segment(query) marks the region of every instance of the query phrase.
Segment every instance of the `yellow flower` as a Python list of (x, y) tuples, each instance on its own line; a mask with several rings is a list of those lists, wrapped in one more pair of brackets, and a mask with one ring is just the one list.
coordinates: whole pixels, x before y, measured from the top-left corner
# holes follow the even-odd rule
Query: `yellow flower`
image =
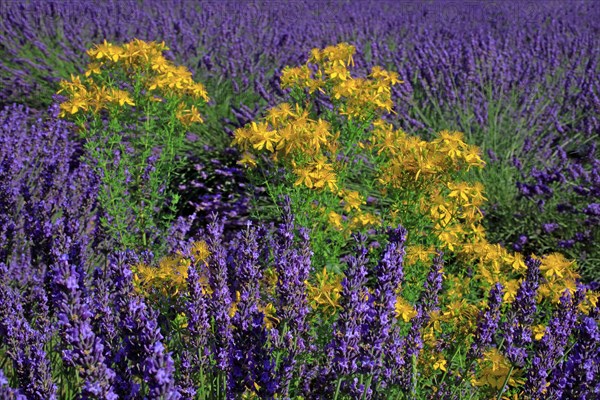
[(103, 44), (98, 44), (94, 46), (94, 48), (87, 51), (87, 54), (92, 58), (100, 60), (104, 58), (107, 58), (115, 62), (117, 62), (119, 58), (123, 53), (123, 49), (119, 46), (115, 46), (111, 43), (108, 43), (105, 39)]
[(151, 65), (151, 69), (157, 71), (161, 73), (166, 72), (170, 67), (171, 69), (172, 65), (170, 61), (169, 61), (161, 55), (160, 56), (154, 57), (152, 60)]
[(322, 308), (324, 312), (329, 312), (333, 314), (340, 308), (339, 302), (342, 288), (341, 283), (341, 277), (338, 275), (328, 273), (326, 268), (323, 268), (322, 272), (316, 274), (315, 277), (316, 281), (315, 286), (308, 281), (305, 281), (311, 306), (313, 309)]
[(345, 204), (344, 211), (349, 212), (354, 209), (355, 210), (360, 210), (360, 206), (367, 203), (366, 202), (359, 192), (355, 191), (342, 191), (343, 200), (342, 200)]
[(445, 372), (447, 372), (446, 366), (447, 362), (443, 355), (441, 354), (439, 354), (437, 358), (435, 360), (433, 365), (433, 369), (436, 370), (441, 370)]
[(246, 167), (252, 168), (257, 166), (256, 160), (255, 156), (251, 153), (246, 151), (242, 155), (242, 156), (238, 162), (237, 160), (237, 163)]
[(89, 100), (87, 97), (77, 96), (68, 101), (64, 102), (60, 104), (60, 108), (62, 111), (60, 116), (64, 116), (66, 111), (71, 114), (76, 114), (79, 110), (87, 111), (89, 107)]
[(188, 109), (184, 109), (185, 105), (182, 103), (180, 106), (180, 110), (177, 112), (176, 117), (184, 126), (188, 126), (195, 122), (201, 123), (204, 122), (200, 115), (200, 114), (194, 104)]
[(233, 318), (237, 312), (239, 302), (241, 301), (241, 293), (238, 291), (236, 291), (236, 296), (235, 300), (233, 300), (229, 310), (229, 314), (230, 318)]
[(450, 190), (449, 197), (454, 198), (458, 200), (462, 200), (467, 203), (469, 200), (471, 188), (467, 182), (457, 182), (459, 183), (452, 182), (448, 182), (447, 186)]
[(252, 139), (253, 143), (253, 147), (258, 150), (265, 148), (269, 151), (274, 152), (275, 150), (272, 144), (277, 144), (280, 138), (276, 131), (269, 131), (266, 123), (262, 123), (258, 124), (255, 122), (251, 122), (251, 128), (254, 135)]
[(485, 366), (481, 372), (481, 377), (473, 382), (477, 386), (489, 386), (494, 389), (498, 390), (502, 388), (509, 372), (511, 372), (510, 377), (508, 381), (508, 386), (515, 387), (523, 383), (523, 380), (519, 378), (521, 371), (516, 369), (511, 370), (510, 362), (495, 348), (494, 348), (484, 354), (484, 359), (479, 363)]
[(333, 211), (330, 211), (328, 215), (328, 220), (330, 224), (338, 230), (342, 230), (343, 228), (342, 219), (342, 215), (339, 214)]
[(125, 106), (123, 105), (127, 104), (131, 106), (135, 106), (135, 103), (133, 101), (129, 92), (117, 89), (112, 88), (108, 96), (108, 101), (117, 103), (121, 106)]
[(541, 263), (540, 269), (546, 277), (550, 278), (554, 276), (562, 278), (564, 277), (565, 271), (573, 266), (574, 261), (568, 261), (562, 254), (558, 253), (553, 253), (548, 255), (541, 259), (542, 265)]
[(303, 87), (305, 82), (310, 79), (311, 70), (305, 64), (304, 66), (291, 68), (287, 66), (283, 69), (281, 77), (281, 87), (285, 89), (285, 88), (298, 87)]
[(545, 326), (540, 324), (541, 325), (536, 325), (532, 327), (532, 329), (534, 336), (535, 340), (541, 340), (545, 334), (546, 327)]
[(305, 168), (295, 168), (293, 171), (296, 175), (299, 178), (295, 181), (294, 186), (298, 186), (303, 184), (307, 187), (309, 188), (313, 188), (312, 173), (313, 172), (309, 169)]
[(100, 74), (101, 72), (102, 63), (90, 63), (89, 65), (88, 63), (87, 69), (85, 73), (85, 76), (88, 77), (93, 74)]
[(413, 306), (400, 296), (397, 296), (396, 304), (395, 305), (396, 315), (404, 320), (404, 322), (408, 322), (417, 315), (417, 311), (415, 310)]
[(429, 262), (431, 259), (431, 255), (435, 254), (435, 250), (431, 246), (426, 248), (422, 245), (411, 245), (407, 247), (407, 251), (405, 261), (408, 265), (414, 265), (418, 261), (425, 262)]
[(511, 302), (515, 299), (517, 291), (520, 286), (522, 280), (518, 280), (512, 279), (507, 281), (503, 282), (504, 290), (503, 300), (510, 303)]
[(280, 319), (276, 317), (276, 310), (273, 304), (272, 303), (268, 303), (265, 307), (259, 307), (259, 309), (264, 315), (263, 321), (266, 328), (268, 329), (272, 329), (277, 326), (277, 325), (280, 321)]
[(525, 264), (523, 256), (521, 253), (516, 252), (512, 255), (508, 254), (507, 255), (503, 257), (503, 259), (506, 263), (510, 265), (515, 272), (522, 273), (526, 271), (527, 267)]
[(279, 123), (284, 121), (288, 119), (289, 117), (293, 116), (293, 112), (289, 103), (282, 103), (277, 106), (270, 108), (267, 112), (267, 120), (275, 126)]
[(209, 257), (210, 253), (207, 243), (203, 240), (199, 240), (201, 241), (196, 241), (192, 243), (191, 250), (192, 255), (195, 257), (196, 261), (204, 261)]

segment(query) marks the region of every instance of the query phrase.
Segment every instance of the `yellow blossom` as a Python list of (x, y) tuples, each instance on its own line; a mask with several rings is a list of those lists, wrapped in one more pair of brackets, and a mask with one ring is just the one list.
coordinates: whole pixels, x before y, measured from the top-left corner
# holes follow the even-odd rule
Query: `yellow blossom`
[(404, 322), (408, 322), (417, 315), (417, 311), (415, 310), (413, 306), (400, 296), (397, 296), (395, 307), (396, 315), (402, 318)]

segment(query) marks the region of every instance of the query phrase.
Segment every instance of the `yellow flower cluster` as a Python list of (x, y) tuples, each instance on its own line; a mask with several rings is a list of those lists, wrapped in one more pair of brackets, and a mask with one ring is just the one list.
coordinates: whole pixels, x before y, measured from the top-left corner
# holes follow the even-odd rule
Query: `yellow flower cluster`
[(329, 273), (325, 267), (323, 270), (315, 274), (315, 282), (304, 281), (307, 287), (309, 301), (312, 308), (318, 308), (325, 314), (335, 314), (341, 306), (339, 304), (342, 289), (341, 282), (341, 276), (336, 274)]
[[(384, 70), (377, 66), (373, 67), (367, 79), (361, 78), (352, 78), (348, 66), (354, 66), (353, 56), (356, 48), (344, 42), (336, 46), (329, 46), (322, 50), (314, 48), (306, 65), (292, 68), (287, 67), (282, 70), (281, 84), (283, 88), (307, 89), (310, 94), (318, 90), (323, 93), (328, 94), (333, 101), (339, 101), (340, 113), (351, 119), (363, 120), (372, 117), (374, 113), (392, 112), (391, 87), (396, 84), (403, 82), (398, 79), (397, 73)], [(316, 72), (312, 71), (310, 64), (316, 65)]]
[[(417, 265), (429, 267), (437, 246), (441, 248), (461, 265), (473, 267), (473, 276), (469, 279), (460, 271), (444, 274), (446, 292), (443, 298), (440, 312), (433, 314), (424, 334), (426, 348), (433, 349), (443, 327), (459, 340), (472, 334), (479, 311), (486, 307), (485, 301), (467, 301), (476, 290), (477, 294), (486, 293), (495, 282), (501, 282), (505, 289), (504, 302), (512, 302), (526, 271), (524, 256), (487, 241), (480, 208), (486, 200), (482, 183), (465, 181), (464, 174), (475, 168), (483, 168), (485, 164), (478, 147), (465, 143), (462, 132), (442, 130), (430, 142), (408, 134), (386, 122), (372, 111), (389, 111), (388, 102), (391, 85), (399, 82), (396, 74), (375, 67), (366, 80), (353, 79), (348, 69), (353, 63), (354, 48), (346, 44), (314, 50), (307, 64), (296, 68), (285, 68), (281, 79), (283, 87), (327, 94), (334, 104), (335, 111), (348, 115), (348, 125), (359, 126), (351, 119), (364, 120), (370, 115), (370, 123), (360, 128), (365, 134), (354, 142), (331, 129), (336, 121), (313, 120), (302, 106), (285, 103), (271, 109), (263, 120), (252, 123), (236, 131), (233, 143), (246, 152), (241, 162), (248, 166), (256, 166), (256, 152), (266, 152), (276, 161), (282, 161), (295, 176), (294, 185), (316, 190), (327, 189), (322, 196), (333, 194), (339, 199), (339, 208), (313, 205), (332, 229), (348, 234), (355, 230), (384, 223), (393, 225), (417, 220), (422, 231), (409, 231), (404, 268)], [(539, 292), (540, 298), (556, 303), (565, 289), (575, 290), (577, 275), (574, 264), (557, 253), (540, 258), (543, 277)], [(323, 269), (307, 285), (311, 305), (326, 313), (335, 314), (339, 308), (342, 277)], [(368, 190), (379, 190), (379, 195), (367, 192), (366, 185), (349, 181), (346, 164), (342, 161), (355, 143), (373, 161), (367, 174), (375, 177)], [(494, 386), (508, 373), (505, 363), (490, 352), (483, 377), (478, 383)], [(408, 323), (416, 314), (415, 307), (399, 294), (396, 304), (397, 317)], [(598, 294), (589, 293), (581, 309), (588, 309), (598, 303)], [(436, 353), (432, 353), (435, 369), (444, 369), (447, 362)], [(382, 200), (376, 206), (366, 205), (369, 194)], [(511, 385), (518, 385), (518, 372), (510, 380)]]
[(485, 353), (483, 360), (480, 361), (480, 366), (482, 366), (482, 371), (478, 379), (473, 378), (470, 382), (476, 386), (487, 386), (499, 390), (502, 388), (507, 377), (511, 373), (507, 383), (509, 387), (517, 387), (525, 383), (524, 382), (522, 371), (518, 369), (511, 370), (511, 363), (495, 348), (493, 348)]
[[(201, 99), (206, 102), (210, 100), (203, 85), (193, 80), (191, 72), (183, 66), (176, 66), (162, 55), (163, 51), (168, 50), (164, 43), (146, 42), (135, 38), (130, 42), (120, 46), (109, 43), (105, 40), (103, 44), (98, 44), (86, 52), (93, 61), (87, 67), (84, 81), (79, 77), (71, 75), (71, 81), (61, 81), (59, 93), (65, 93), (69, 99), (60, 105), (61, 111), (60, 116), (72, 115), (82, 111), (89, 111), (96, 113), (112, 104), (122, 106), (127, 105), (132, 106), (136, 105), (130, 92), (112, 87), (97, 84), (93, 78), (97, 75), (101, 75), (104, 70), (120, 70), (130, 79), (140, 79), (148, 97), (153, 101), (163, 101), (156, 93), (162, 96), (190, 96), (193, 100)], [(195, 105), (189, 106), (183, 101), (178, 107), (177, 118), (186, 126), (194, 122), (203, 122)]]
[[(272, 153), (273, 159), (288, 162), (297, 177), (295, 185), (304, 185), (309, 188), (319, 189), (328, 188), (332, 191), (337, 190), (337, 178), (334, 170), (334, 166), (322, 152), (334, 150), (337, 138), (330, 132), (330, 126), (328, 122), (321, 119), (313, 120), (308, 117), (308, 112), (297, 105), (294, 110), (289, 103), (284, 103), (269, 110), (265, 121), (252, 123), (235, 131), (232, 145), (236, 145), (244, 151), (240, 164), (248, 166), (256, 166), (255, 157), (249, 150), (265, 151)], [(295, 160), (302, 158), (301, 162)]]
[[(159, 293), (164, 296), (174, 297), (183, 292), (187, 284), (188, 270), (193, 260), (180, 253), (175, 254), (166, 256), (158, 261), (158, 266), (151, 266), (141, 263), (131, 266), (134, 273), (134, 286), (138, 292), (147, 295), (155, 293)], [(197, 241), (192, 244), (190, 252), (193, 257), (194, 262), (199, 263), (205, 262), (209, 255), (208, 247), (205, 241)], [(200, 277), (203, 289), (208, 293), (212, 292), (205, 275)]]

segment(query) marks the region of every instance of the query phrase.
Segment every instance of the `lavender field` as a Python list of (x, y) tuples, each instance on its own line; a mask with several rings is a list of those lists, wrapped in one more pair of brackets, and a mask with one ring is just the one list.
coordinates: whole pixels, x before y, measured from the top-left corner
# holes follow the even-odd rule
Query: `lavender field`
[(217, 1), (168, 0), (78, 1), (0, 1), (0, 399), (600, 399), (600, 157), (600, 6), (594, 1), (331, 0)]

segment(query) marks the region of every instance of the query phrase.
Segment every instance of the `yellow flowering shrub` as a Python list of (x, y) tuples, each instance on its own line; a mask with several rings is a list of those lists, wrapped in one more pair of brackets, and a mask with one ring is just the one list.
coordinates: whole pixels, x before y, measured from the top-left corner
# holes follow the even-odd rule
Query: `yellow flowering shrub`
[(169, 183), (179, 162), (177, 157), (183, 148), (186, 131), (194, 124), (204, 122), (199, 110), (209, 99), (204, 86), (192, 79), (192, 72), (166, 59), (162, 52), (169, 49), (165, 44), (135, 39), (128, 43), (118, 45), (106, 42), (94, 46), (86, 52), (91, 59), (84, 74), (61, 82), (59, 93), (67, 97), (60, 105), (60, 116), (74, 121), (86, 142), (85, 148), (102, 181), (99, 196), (100, 203), (107, 215), (101, 219), (102, 225), (119, 247), (140, 250), (150, 247), (157, 255), (165, 252), (164, 235), (174, 217), (179, 196), (169, 191)]

